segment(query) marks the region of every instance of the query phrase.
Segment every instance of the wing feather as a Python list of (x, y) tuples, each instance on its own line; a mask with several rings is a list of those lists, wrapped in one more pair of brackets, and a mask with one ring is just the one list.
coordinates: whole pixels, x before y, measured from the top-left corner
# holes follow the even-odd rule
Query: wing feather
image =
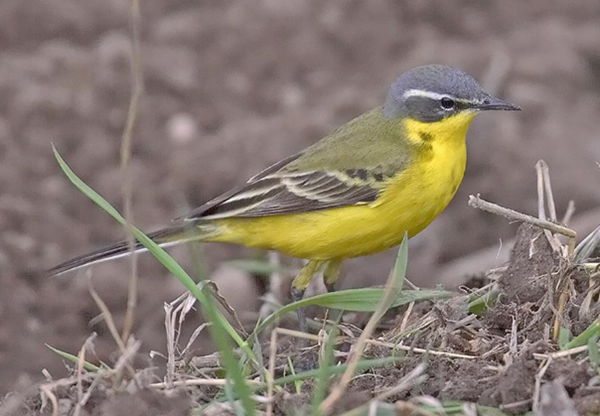
[(248, 218), (277, 215), (292, 214), (315, 211), (331, 208), (370, 203), (376, 200), (381, 189), (378, 182), (369, 177), (363, 178), (341, 171), (317, 171), (301, 172), (285, 171), (254, 178), (242, 187), (229, 194), (224, 198), (219, 198), (192, 213), (184, 219), (190, 221), (237, 217), (244, 217)]

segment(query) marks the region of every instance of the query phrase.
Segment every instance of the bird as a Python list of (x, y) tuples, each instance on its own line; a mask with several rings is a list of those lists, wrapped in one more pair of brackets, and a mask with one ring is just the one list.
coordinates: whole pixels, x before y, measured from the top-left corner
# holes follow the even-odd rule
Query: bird
[[(381, 105), (360, 115), (309, 147), (272, 165), (236, 187), (173, 221), (170, 226), (147, 235), (160, 246), (167, 246), (192, 241), (233, 243), (250, 247), (277, 251), (307, 261), (292, 282), (291, 295), (293, 301), (301, 300), (312, 278), (322, 271), (324, 284), (329, 291), (334, 290), (344, 260), (380, 252), (400, 244), (406, 233), (410, 238), (422, 231), (445, 209), (455, 194), (464, 176), (466, 165), (466, 134), (471, 123), (478, 113), (493, 110), (522, 110), (519, 106), (494, 96), (484, 90), (474, 77), (459, 69), (443, 65), (424, 65), (405, 72), (394, 81)], [(130, 254), (129, 242), (121, 241), (57, 265), (47, 272), (53, 276), (96, 263)], [(301, 330), (306, 331), (305, 315), (301, 307), (298, 311)], [(145, 248), (137, 241), (133, 251), (141, 251)]]

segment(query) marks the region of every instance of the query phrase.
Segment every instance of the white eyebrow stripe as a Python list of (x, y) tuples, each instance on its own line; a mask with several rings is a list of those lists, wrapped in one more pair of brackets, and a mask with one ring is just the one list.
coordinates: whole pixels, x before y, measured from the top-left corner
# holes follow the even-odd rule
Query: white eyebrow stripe
[(415, 89), (411, 89), (404, 92), (403, 97), (404, 99), (414, 96), (429, 98), (435, 100), (440, 100), (443, 98), (449, 98), (457, 102), (461, 102), (461, 103), (473, 105), (474, 104), (480, 104), (485, 100), (481, 99), (476, 99), (470, 100), (466, 99), (458, 98), (449, 94), (441, 94), (429, 91)]
[(451, 95), (445, 94), (441, 94), (429, 91), (416, 89), (409, 89), (411, 90), (406, 90), (403, 95), (404, 98), (408, 98), (413, 96), (417, 96), (429, 98), (436, 100), (439, 100), (443, 98), (450, 98), (456, 100), (458, 100), (456, 98)]

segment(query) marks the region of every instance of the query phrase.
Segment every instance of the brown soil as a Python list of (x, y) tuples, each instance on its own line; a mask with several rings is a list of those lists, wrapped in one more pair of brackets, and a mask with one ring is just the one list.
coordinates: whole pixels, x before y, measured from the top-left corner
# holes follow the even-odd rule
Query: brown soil
[[(99, 389), (94, 391), (85, 406), (81, 407), (80, 411), (82, 415), (106, 416), (184, 416), (189, 414), (190, 404), (190, 399), (182, 395), (177, 395), (169, 397), (150, 390), (140, 390), (132, 394), (124, 392), (107, 392)], [(71, 415), (75, 410), (78, 396), (75, 388), (61, 391), (61, 397), (59, 401), (60, 415)], [(41, 409), (42, 403), (36, 398), (32, 398), (21, 407), (18, 412), (8, 414), (25, 414), (51, 416), (52, 412), (50, 408)]]
[[(597, 169), (600, 102), (600, 3), (596, 0), (570, 2), (541, 0), (447, 4), (379, 0), (360, 2), (205, 1), (166, 0), (143, 3), (143, 47), (146, 89), (133, 153), (134, 219), (148, 231), (240, 182), (272, 162), (301, 149), (382, 100), (389, 82), (404, 70), (423, 63), (438, 62), (458, 66), (474, 74), (491, 91), (525, 107), (519, 115), (480, 116), (469, 133), (469, 165), (464, 183), (447, 211), (419, 237), (411, 241), (410, 278), (433, 287), (446, 262), (514, 235), (515, 225), (465, 206), (467, 194), (481, 192), (486, 198), (528, 213), (537, 211), (533, 165), (542, 157), (550, 164), (559, 213), (570, 198), (577, 201), (578, 214), (598, 205)], [(128, 2), (85, 0), (3, 0), (0, 4), (0, 94), (0, 370), (0, 396), (15, 389), (28, 396), (30, 387), (43, 380), (44, 367), (56, 379), (69, 374), (62, 361), (44, 346), (44, 342), (75, 354), (92, 330), (99, 334), (94, 346), (97, 359), (112, 363), (116, 346), (102, 322), (92, 321), (98, 314), (83, 273), (52, 280), (39, 279), (36, 273), (72, 256), (123, 237), (121, 228), (68, 184), (52, 156), (50, 144), (54, 143), (78, 175), (121, 209), (121, 185), (118, 153), (130, 92), (127, 28)], [(508, 373), (504, 359), (507, 334), (516, 318), (518, 345), (544, 345), (552, 318), (548, 280), (553, 273), (568, 273), (576, 291), (564, 317), (576, 335), (598, 316), (598, 304), (585, 317), (578, 313), (588, 280), (576, 269), (563, 270), (565, 264), (544, 249), (545, 238), (536, 238), (533, 258), (522, 235), (507, 273), (500, 281), (502, 292), (494, 309), (478, 322), (481, 327), (460, 328), (454, 324), (467, 316), (465, 309), (450, 303), (435, 306), (437, 330), (421, 333), (413, 345), (428, 348), (443, 346), (465, 354), (490, 354), (483, 361)], [(183, 289), (150, 259), (142, 256), (139, 311), (134, 333), (143, 343), (139, 361), (162, 368), (165, 361), (147, 358), (150, 350), (165, 352), (162, 303), (178, 296)], [(258, 255), (235, 247), (206, 247), (207, 265), (224, 296), (249, 323), (254, 319), (265, 284), (246, 273), (218, 268), (221, 261)], [(453, 381), (454, 374), (475, 374), (474, 381), (492, 376), (488, 370), (478, 373), (471, 362), (445, 363), (443, 358), (428, 357), (430, 368), (439, 368), (444, 384), (433, 377), (421, 389), (446, 397), (473, 397), (487, 382)], [(126, 304), (128, 261), (101, 264), (93, 270), (93, 284), (121, 325)], [(347, 288), (383, 283), (394, 260), (392, 252), (350, 261), (345, 270)], [(563, 385), (581, 410), (600, 401), (598, 391), (577, 385), (578, 373), (572, 368)], [(488, 404), (512, 401), (509, 387), (503, 392), (483, 390)], [(185, 247), (173, 252), (188, 270), (194, 270)], [(194, 346), (201, 355), (211, 350), (203, 336)], [(556, 379), (567, 374), (551, 365), (545, 378)], [(414, 317), (426, 316), (429, 306), (423, 307)], [(199, 322), (187, 319), (189, 333)], [(398, 368), (390, 383), (407, 371)], [(520, 230), (531, 238), (536, 230)]]

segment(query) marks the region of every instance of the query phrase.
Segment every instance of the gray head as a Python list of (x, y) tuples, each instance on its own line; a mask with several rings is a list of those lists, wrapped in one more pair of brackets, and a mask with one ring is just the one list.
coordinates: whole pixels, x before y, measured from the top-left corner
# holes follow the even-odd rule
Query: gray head
[(484, 90), (472, 76), (455, 68), (439, 65), (428, 65), (415, 68), (402, 74), (392, 85), (383, 108), (386, 118), (409, 117), (424, 122), (435, 122), (465, 111), (502, 110), (521, 110), (518, 106), (492, 96)]

